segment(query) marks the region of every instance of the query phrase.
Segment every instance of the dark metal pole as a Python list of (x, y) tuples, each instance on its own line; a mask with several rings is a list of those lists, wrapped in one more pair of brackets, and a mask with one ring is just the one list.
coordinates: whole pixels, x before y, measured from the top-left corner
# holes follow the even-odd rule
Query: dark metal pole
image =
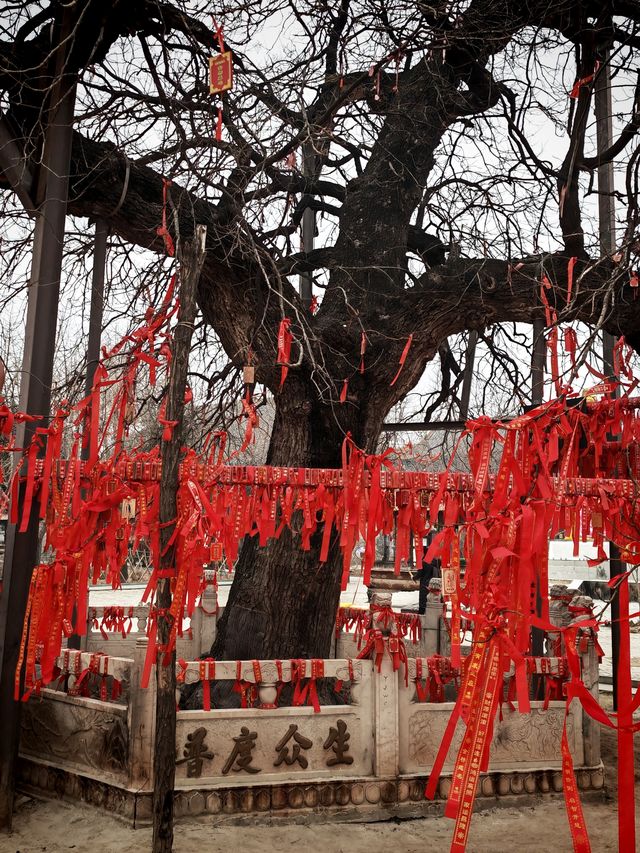
[[(302, 232), (303, 252), (308, 253), (312, 251), (314, 247), (315, 225), (315, 211), (308, 206), (303, 212), (302, 225)], [(299, 286), (301, 299), (306, 310), (310, 308), (313, 296), (312, 289), (312, 273), (310, 271), (299, 274)], [(313, 179), (315, 155), (312, 143), (308, 142), (303, 147), (303, 173), (306, 178)]]
[[(544, 320), (535, 320), (533, 324), (533, 341), (531, 361), (531, 403), (534, 407), (542, 404), (544, 393), (544, 376), (546, 353), (546, 343), (544, 333)], [(531, 646), (533, 655), (541, 657), (544, 653), (544, 631), (534, 627), (531, 634)], [(548, 589), (542, 590), (540, 584), (540, 578), (538, 575), (536, 589), (536, 612), (537, 616), (542, 616), (542, 597), (548, 595)], [(538, 691), (541, 686), (543, 679), (534, 680), (534, 696), (538, 697)]]
[(531, 398), (531, 405), (536, 406), (541, 404), (543, 400), (544, 388), (544, 376), (546, 352), (546, 343), (544, 333), (545, 325), (543, 320), (535, 320), (533, 323), (533, 344), (531, 364), (532, 381)]
[[(613, 161), (598, 166), (598, 196), (600, 252), (604, 255), (611, 255), (615, 250), (615, 227), (614, 180)], [(603, 58), (602, 66), (594, 81), (597, 142), (597, 152), (604, 152), (612, 143), (612, 111), (610, 70), (608, 52)], [(617, 696), (621, 625), (620, 624), (619, 596), (614, 592), (611, 607), (612, 664), (613, 698), (614, 709), (617, 709)], [(610, 379), (615, 379), (613, 367), (613, 355), (615, 340), (610, 333), (603, 331), (603, 363), (605, 376)], [(623, 565), (620, 560), (620, 551), (614, 543), (609, 542), (609, 572), (610, 578), (617, 576), (623, 571)]]
[[(91, 289), (90, 311), (87, 350), (87, 363), (85, 381), (85, 396), (91, 394), (95, 372), (99, 363), (104, 302), (104, 289), (107, 241), (110, 229), (104, 220), (98, 220), (95, 226), (94, 249)], [(85, 447), (82, 452), (82, 459), (88, 458), (89, 448)]]
[[(104, 301), (104, 285), (107, 241), (109, 230), (107, 223), (103, 220), (97, 220), (95, 228), (92, 275), (91, 280), (91, 292), (85, 380), (85, 397), (89, 397), (92, 391), (94, 375), (99, 361)], [(82, 645), (82, 638), (75, 630), (68, 640), (68, 648), (80, 649)], [(90, 448), (87, 441), (81, 449), (81, 459), (88, 460)], [(77, 610), (74, 605), (72, 621), (76, 625)]]
[[(72, 138), (75, 86), (64, 74), (68, 37), (71, 31), (72, 9), (68, 7), (59, 32), (59, 46), (48, 114), (43, 161), (46, 180), (44, 199), (36, 219), (31, 276), (29, 286), (20, 398), (20, 409), (30, 414), (42, 416), (46, 420), (49, 414), (68, 188), (68, 177)], [(14, 680), (32, 571), (37, 560), (39, 523), (37, 501), (34, 506), (26, 532), (19, 533), (15, 525), (8, 526), (3, 587), (0, 599), (0, 715), (3, 730), (0, 739), (0, 827), (10, 831), (14, 796), (14, 781), (20, 729), (20, 702), (14, 702)], [(37, 424), (25, 423), (17, 429), (17, 447), (27, 447)]]
[(475, 359), (475, 354), (478, 338), (478, 332), (475, 330), (471, 330), (469, 336), (466, 353), (463, 381), (460, 404), (460, 419), (464, 422), (468, 417), (470, 397)]

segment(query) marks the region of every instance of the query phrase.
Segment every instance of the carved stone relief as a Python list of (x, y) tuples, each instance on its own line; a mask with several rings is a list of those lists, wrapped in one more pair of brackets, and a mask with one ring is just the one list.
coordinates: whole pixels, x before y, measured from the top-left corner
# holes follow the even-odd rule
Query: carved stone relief
[(86, 767), (92, 770), (116, 774), (127, 773), (129, 745), (126, 719), (123, 715), (115, 713), (111, 714), (88, 707), (65, 702), (40, 701), (35, 697), (23, 707), (21, 730), (21, 753), (43, 758), (61, 764)]
[[(546, 712), (535, 708), (526, 716), (505, 709), (502, 722), (496, 722), (490, 753), (490, 768), (515, 767), (524, 765), (539, 766), (561, 766), (560, 746), (564, 716), (564, 708), (549, 708)], [(408, 722), (408, 755), (410, 762), (415, 763), (416, 769), (429, 768), (433, 765), (448, 719), (448, 712), (437, 713), (432, 710), (416, 710), (411, 715)], [(572, 751), (578, 763), (582, 762), (582, 743), (575, 725), (575, 715), (571, 713), (567, 722), (567, 732)], [(450, 748), (445, 766), (449, 767), (453, 764), (463, 736), (463, 724), (459, 723)], [(405, 767), (404, 772), (412, 772), (412, 767)]]

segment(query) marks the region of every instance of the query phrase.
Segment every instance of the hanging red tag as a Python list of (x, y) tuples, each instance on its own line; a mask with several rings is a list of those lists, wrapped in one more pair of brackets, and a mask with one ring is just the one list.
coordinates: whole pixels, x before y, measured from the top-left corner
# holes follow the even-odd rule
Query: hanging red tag
[(171, 184), (171, 181), (163, 178), (163, 197), (162, 220), (161, 226), (156, 229), (156, 233), (161, 236), (164, 242), (166, 251), (169, 256), (173, 257), (175, 253), (175, 248), (173, 240), (167, 228), (167, 204), (168, 188)]
[(232, 53), (228, 50), (216, 56), (210, 57), (209, 61), (210, 81), (210, 94), (215, 95), (230, 90), (233, 84), (233, 72)]
[(366, 336), (363, 331), (361, 336), (360, 355), (360, 361), (359, 372), (364, 375), (365, 369), (364, 355), (366, 350), (367, 340)]
[(393, 379), (390, 384), (390, 387), (394, 385), (399, 377), (407, 357), (413, 338), (413, 334), (410, 334), (400, 357), (399, 364), (399, 368)]
[(283, 318), (280, 324), (278, 334), (278, 346), (277, 361), (281, 368), (281, 374), (280, 389), (284, 384), (288, 373), (289, 367), (291, 348), (293, 337), (290, 331), (291, 320), (288, 318)]
[(592, 83), (600, 67), (600, 62), (596, 61), (594, 68), (594, 72), (576, 80), (573, 86), (570, 94), (570, 98), (575, 99), (579, 97), (581, 88)]

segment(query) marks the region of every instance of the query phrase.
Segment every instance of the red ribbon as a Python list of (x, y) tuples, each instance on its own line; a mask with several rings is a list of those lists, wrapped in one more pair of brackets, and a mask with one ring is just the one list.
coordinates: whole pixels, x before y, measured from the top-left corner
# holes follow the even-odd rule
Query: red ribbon
[(172, 182), (170, 180), (163, 178), (163, 196), (162, 219), (162, 225), (155, 230), (157, 234), (162, 237), (167, 255), (173, 257), (175, 253), (175, 248), (173, 240), (167, 226), (167, 217), (166, 213), (168, 189)]
[(278, 363), (281, 367), (281, 372), (280, 389), (284, 384), (289, 370), (291, 347), (293, 337), (290, 331), (291, 321), (289, 318), (283, 318), (280, 324), (278, 334), (278, 350), (277, 359)]
[(390, 384), (390, 387), (394, 385), (399, 377), (402, 370), (408, 354), (413, 338), (413, 334), (410, 334), (404, 347), (401, 355), (399, 361), (399, 367), (395, 375)]

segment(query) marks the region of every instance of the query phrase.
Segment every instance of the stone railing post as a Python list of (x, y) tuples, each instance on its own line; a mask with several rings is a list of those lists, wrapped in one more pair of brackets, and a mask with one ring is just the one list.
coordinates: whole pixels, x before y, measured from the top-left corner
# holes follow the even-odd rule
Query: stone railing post
[(350, 705), (357, 706), (361, 704), (360, 698), (362, 685), (358, 675), (358, 670), (354, 667), (353, 679), (350, 683)]
[(136, 625), (135, 632), (141, 635), (145, 635), (148, 617), (149, 610), (147, 606), (139, 608), (136, 608), (137, 612), (138, 613), (133, 616), (136, 621)]
[(141, 791), (151, 791), (153, 786), (153, 765), (156, 697), (156, 681), (154, 667), (152, 670), (148, 687), (143, 689), (140, 685), (147, 649), (148, 641), (146, 637), (136, 639), (133, 664), (131, 670), (129, 693), (128, 722), (129, 736), (129, 760), (130, 786)]
[[(374, 772), (377, 777), (395, 777), (399, 771), (399, 745), (398, 672), (394, 672), (392, 659), (386, 650), (382, 660), (380, 672), (374, 671), (374, 737), (375, 741)], [(391, 607), (391, 594), (375, 593), (372, 599), (372, 606)], [(381, 628), (386, 645), (391, 628)], [(401, 665), (401, 676), (404, 677), (403, 663)]]
[(419, 657), (429, 657), (440, 653), (440, 622), (442, 614), (441, 583), (441, 578), (434, 578), (429, 581), (426, 609), (425, 613), (421, 616), (422, 628), (422, 635), (419, 650)]
[[(583, 683), (596, 700), (599, 701), (599, 662), (596, 648), (595, 637), (591, 628), (584, 628), (584, 632), (588, 634), (588, 644), (586, 650), (581, 653), (581, 666)], [(601, 763), (601, 739), (600, 724), (583, 711), (582, 718), (582, 726), (585, 766), (594, 767)], [(589, 596), (576, 596), (571, 602), (571, 606), (592, 612), (593, 602)], [(590, 617), (588, 612), (577, 616), (571, 623), (575, 625)], [(580, 641), (580, 631), (576, 640)]]
[(196, 659), (202, 656), (208, 656), (216, 636), (217, 626), (217, 593), (213, 583), (214, 573), (208, 569), (204, 571), (205, 584), (198, 607), (194, 611), (191, 624), (193, 640), (193, 650), (192, 659)]
[(202, 641), (203, 619), (203, 612), (199, 603), (195, 608), (191, 618), (190, 628), (191, 630), (191, 650), (186, 657), (191, 660), (197, 660), (202, 654)]
[(451, 647), (450, 624), (446, 616), (443, 612), (441, 606), (439, 621), (439, 654), (444, 657), (450, 657), (451, 653)]
[[(561, 627), (566, 627), (572, 619), (568, 610), (568, 606), (571, 596), (566, 585), (562, 584), (553, 584), (549, 591), (549, 621), (554, 625)], [(551, 657), (561, 656), (564, 655), (564, 643), (560, 634), (548, 632), (546, 637), (545, 646), (546, 654)]]
[(276, 703), (278, 695), (278, 686), (276, 682), (268, 682), (264, 681), (257, 684), (259, 700), (261, 709), (274, 709), (278, 707)]

